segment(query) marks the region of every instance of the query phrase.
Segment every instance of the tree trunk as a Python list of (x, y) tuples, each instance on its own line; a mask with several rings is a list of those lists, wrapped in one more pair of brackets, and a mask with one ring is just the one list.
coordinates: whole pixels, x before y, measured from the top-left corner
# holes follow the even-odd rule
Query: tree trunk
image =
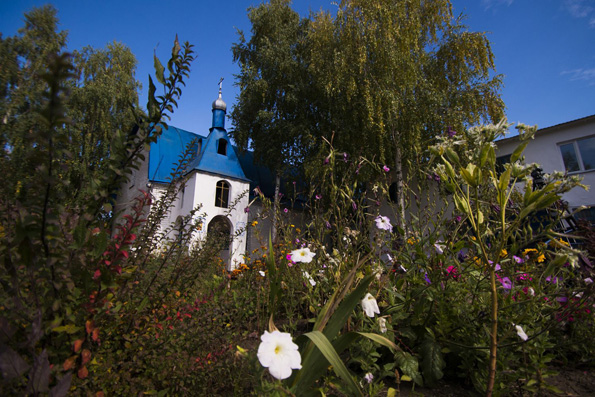
[(397, 189), (397, 194), (398, 214), (397, 225), (403, 230), (404, 234), (404, 238), (407, 239), (408, 233), (406, 225), (405, 212), (405, 196), (403, 176), (402, 165), (402, 159), (401, 150), (397, 143), (395, 146), (395, 174)]
[(273, 242), (276, 242), (277, 234), (277, 227), (279, 215), (280, 205), (280, 174), (277, 170), (275, 177), (275, 189), (273, 205), (274, 205), (273, 213), (272, 232), (272, 238)]

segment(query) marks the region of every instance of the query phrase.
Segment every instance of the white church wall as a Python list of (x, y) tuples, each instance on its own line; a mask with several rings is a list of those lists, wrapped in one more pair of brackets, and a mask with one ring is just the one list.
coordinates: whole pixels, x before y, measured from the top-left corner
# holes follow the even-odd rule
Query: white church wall
[[(202, 205), (198, 215), (202, 217), (202, 229), (198, 231), (196, 239), (200, 241), (205, 239), (209, 223), (217, 216), (224, 216), (229, 220), (232, 226), (231, 232), (233, 237), (232, 246), (230, 254), (230, 262), (228, 266), (228, 270), (233, 270), (244, 261), (243, 256), (246, 250), (246, 242), (247, 238), (246, 227), (248, 223), (248, 215), (244, 210), (248, 205), (248, 197), (249, 183), (235, 180), (216, 175), (195, 173), (189, 181), (186, 189), (192, 189), (194, 199), (192, 204), (194, 208), (195, 206)], [(229, 196), (229, 208), (222, 208), (215, 205), (216, 190), (217, 182), (224, 180), (230, 185)], [(189, 198), (193, 196), (188, 195)]]

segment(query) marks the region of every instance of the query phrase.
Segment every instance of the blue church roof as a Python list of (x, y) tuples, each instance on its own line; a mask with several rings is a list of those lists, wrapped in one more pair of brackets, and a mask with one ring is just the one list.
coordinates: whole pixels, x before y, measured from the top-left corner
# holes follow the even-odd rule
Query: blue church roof
[(149, 155), (148, 177), (150, 181), (157, 182), (166, 183), (171, 181), (171, 174), (175, 169), (178, 162), (190, 143), (194, 142), (193, 146), (195, 149), (194, 153), (197, 153), (199, 148), (206, 137), (199, 135), (195, 133), (171, 126), (166, 127), (168, 128), (163, 127), (162, 133), (157, 142), (151, 143)]
[(230, 142), (226, 132), (223, 128), (213, 127), (205, 142), (203, 143), (201, 153), (194, 161), (190, 163), (190, 169), (194, 169), (203, 172), (215, 174), (248, 182), (250, 181), (245, 175), (238, 157), (236, 150)]

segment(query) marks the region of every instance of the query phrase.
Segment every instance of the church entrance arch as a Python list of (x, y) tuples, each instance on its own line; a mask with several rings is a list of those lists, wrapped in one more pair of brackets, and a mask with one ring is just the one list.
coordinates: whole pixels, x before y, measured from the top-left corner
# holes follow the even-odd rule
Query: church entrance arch
[(229, 267), (231, 255), (232, 233), (232, 225), (230, 220), (226, 216), (217, 215), (209, 222), (207, 230), (207, 239), (218, 245), (220, 248), (220, 256), (226, 265)]

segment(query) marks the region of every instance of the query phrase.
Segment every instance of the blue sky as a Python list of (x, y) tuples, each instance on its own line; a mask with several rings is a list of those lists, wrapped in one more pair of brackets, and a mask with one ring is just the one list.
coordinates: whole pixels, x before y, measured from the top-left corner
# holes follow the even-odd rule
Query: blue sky
[[(496, 60), (496, 72), (505, 75), (502, 96), (507, 107), (506, 113), (509, 121), (536, 124), (541, 128), (595, 114), (595, 0), (452, 0), (455, 16), (464, 13), (469, 30), (487, 32)], [(194, 44), (197, 58), (193, 64), (191, 74), (178, 108), (174, 113), (171, 124), (181, 128), (205, 134), (211, 125), (211, 103), (217, 96), (219, 78), (224, 77), (223, 96), (230, 112), (235, 102), (238, 91), (234, 84), (234, 75), (239, 71), (232, 58), (231, 45), (237, 41), (236, 27), (249, 35), (250, 27), (246, 11), (249, 6), (259, 4), (260, 0), (231, 0), (216, 2), (204, 0), (184, 1), (120, 0), (95, 0), (61, 1), (50, 1), (58, 10), (60, 29), (69, 31), (68, 50), (79, 49), (86, 45), (100, 48), (115, 40), (128, 45), (138, 59), (137, 78), (143, 85), (141, 103), (146, 104), (147, 77), (152, 71), (154, 49), (162, 60), (166, 63), (176, 32), (182, 42), (187, 41)], [(49, 3), (41, 0), (0, 1), (0, 31), (4, 37), (16, 34), (18, 28), (23, 27), (23, 14), (33, 7)], [(294, 8), (304, 16), (309, 10), (336, 9), (331, 0), (294, 0)]]

